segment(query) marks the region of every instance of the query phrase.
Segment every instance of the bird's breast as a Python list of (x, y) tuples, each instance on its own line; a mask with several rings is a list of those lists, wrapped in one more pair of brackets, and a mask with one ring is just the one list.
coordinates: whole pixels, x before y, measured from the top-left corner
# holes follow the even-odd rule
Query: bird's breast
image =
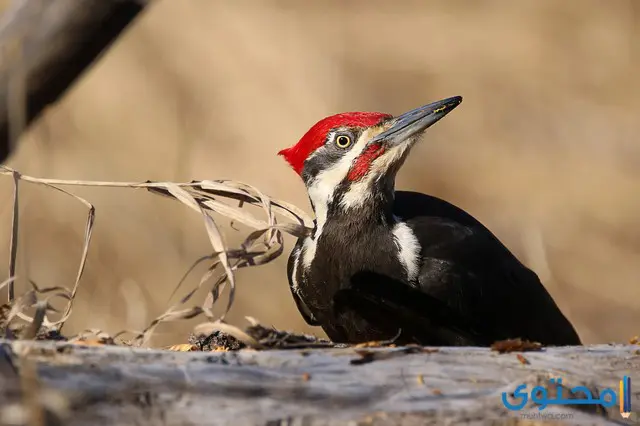
[[(401, 281), (410, 281), (412, 274), (416, 274), (419, 269), (414, 256), (418, 247), (406, 228), (396, 233), (394, 228), (372, 227), (364, 231), (346, 225), (336, 224), (328, 224), (316, 239), (308, 238), (300, 244), (294, 280), (297, 284), (297, 293), (313, 311), (326, 311), (331, 309), (333, 297), (338, 290), (349, 287), (352, 276), (359, 272), (367, 271), (385, 275)], [(412, 262), (407, 269), (407, 258)], [(406, 245), (398, 244), (399, 240)]]

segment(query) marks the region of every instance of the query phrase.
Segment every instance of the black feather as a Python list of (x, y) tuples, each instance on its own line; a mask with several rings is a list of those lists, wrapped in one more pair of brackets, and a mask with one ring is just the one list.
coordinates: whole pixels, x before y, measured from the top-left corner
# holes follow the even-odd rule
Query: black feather
[[(321, 325), (332, 341), (353, 343), (392, 338), (401, 329), (401, 340), (426, 344), (449, 345), (488, 345), (495, 341), (510, 338), (521, 338), (549, 345), (580, 345), (580, 340), (572, 325), (561, 312), (534, 272), (525, 266), (483, 225), (458, 207), (438, 198), (414, 192), (396, 191), (391, 211), (386, 211), (384, 203), (331, 216), (324, 225), (311, 266), (306, 270), (299, 263), (297, 280), (300, 288), (293, 293), (298, 307), (308, 323)], [(419, 277), (411, 283), (398, 257), (398, 249), (392, 233), (394, 217), (404, 221), (414, 232), (421, 246)], [(289, 263), (290, 285), (293, 266), (293, 255)], [(303, 247), (303, 240), (299, 240), (295, 252)]]

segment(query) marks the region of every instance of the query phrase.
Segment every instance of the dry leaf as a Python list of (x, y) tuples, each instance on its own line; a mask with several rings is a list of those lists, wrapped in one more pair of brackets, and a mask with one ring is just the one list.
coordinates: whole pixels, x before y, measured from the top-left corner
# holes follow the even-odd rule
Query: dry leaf
[(173, 345), (166, 348), (164, 349), (171, 351), (187, 352), (192, 351), (196, 351), (197, 349), (195, 345), (189, 344), (176, 344), (178, 345)]
[(491, 346), (491, 350), (496, 351), (500, 353), (521, 352), (530, 351), (538, 351), (542, 350), (542, 345), (537, 342), (532, 342), (518, 338), (519, 339), (509, 339), (501, 341), (494, 342)]

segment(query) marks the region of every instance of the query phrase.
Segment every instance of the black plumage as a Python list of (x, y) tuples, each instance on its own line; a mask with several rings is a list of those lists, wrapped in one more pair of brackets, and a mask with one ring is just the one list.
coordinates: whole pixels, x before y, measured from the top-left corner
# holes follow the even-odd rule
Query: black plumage
[(454, 97), (422, 107), (396, 117), (378, 113), (346, 113), (326, 118), (312, 127), (296, 146), (280, 151), (304, 180), (317, 218), (313, 236), (299, 239), (288, 262), (289, 285), (298, 308), (308, 324), (321, 326), (333, 341), (349, 343), (396, 338), (399, 343), (417, 343), (427, 345), (489, 345), (496, 341), (511, 338), (521, 338), (549, 345), (579, 345), (580, 340), (574, 328), (560, 310), (535, 273), (520, 262), (494, 234), (463, 210), (439, 198), (415, 192), (395, 191), (395, 177), (409, 151), (423, 131), (459, 105), (462, 99)]
[[(525, 266), (481, 223), (459, 208), (439, 198), (415, 192), (396, 191), (392, 214), (412, 228), (420, 243), (422, 264), (417, 282), (406, 283), (406, 274), (397, 258), (391, 228), (393, 216), (387, 216), (387, 220), (369, 220), (365, 212), (329, 219), (317, 244), (316, 254), (304, 286), (292, 295), (309, 325), (320, 325), (331, 339), (337, 342), (355, 342), (393, 338), (400, 331), (399, 342), (438, 345), (489, 345), (494, 341), (517, 337), (552, 345), (577, 345), (580, 340), (572, 325), (561, 312), (534, 272)], [(288, 272), (292, 286), (291, 276), (295, 259), (293, 254), (289, 259)], [(294, 250), (294, 255), (303, 245), (302, 238)]]

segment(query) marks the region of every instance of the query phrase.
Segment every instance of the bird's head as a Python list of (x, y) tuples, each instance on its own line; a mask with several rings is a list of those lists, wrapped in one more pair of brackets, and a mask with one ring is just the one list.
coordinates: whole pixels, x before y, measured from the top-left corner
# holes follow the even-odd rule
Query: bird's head
[(457, 96), (426, 105), (395, 117), (389, 114), (374, 112), (357, 112), (343, 113), (324, 118), (313, 126), (295, 145), (279, 152), (303, 179), (318, 220), (326, 219), (327, 214), (365, 206), (369, 201), (384, 200), (393, 197), (395, 177), (411, 148), (427, 128), (437, 122), (461, 103), (462, 98)]

